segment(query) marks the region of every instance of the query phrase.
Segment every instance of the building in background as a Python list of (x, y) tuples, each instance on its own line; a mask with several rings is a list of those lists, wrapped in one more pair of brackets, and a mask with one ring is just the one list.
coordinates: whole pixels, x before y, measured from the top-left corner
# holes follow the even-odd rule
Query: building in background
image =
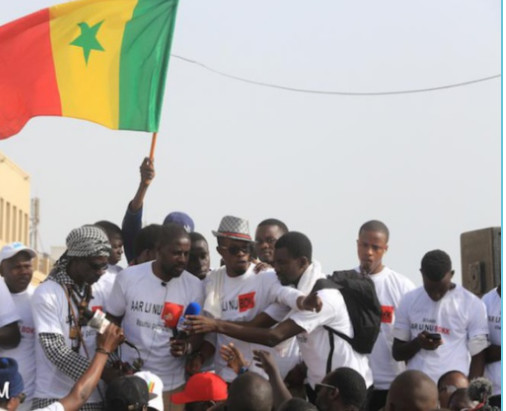
[(32, 284), (39, 284), (48, 274), (53, 262), (48, 256), (39, 252), (36, 245), (30, 239), (31, 221), (30, 176), (0, 151), (0, 248), (9, 243), (18, 241), (30, 246), (36, 250), (38, 255), (34, 260), (34, 274)]

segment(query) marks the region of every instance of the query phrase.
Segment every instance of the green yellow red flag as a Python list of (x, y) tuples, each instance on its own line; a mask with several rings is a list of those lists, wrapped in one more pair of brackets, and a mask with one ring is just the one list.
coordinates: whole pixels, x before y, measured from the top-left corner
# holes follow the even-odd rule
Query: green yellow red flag
[(113, 129), (136, 130), (153, 132), (158, 130), (167, 68), (175, 22), (178, 0), (80, 0), (53, 6), (0, 26), (0, 140), (9, 137), (19, 132), (31, 117), (45, 115), (70, 117), (92, 121)]

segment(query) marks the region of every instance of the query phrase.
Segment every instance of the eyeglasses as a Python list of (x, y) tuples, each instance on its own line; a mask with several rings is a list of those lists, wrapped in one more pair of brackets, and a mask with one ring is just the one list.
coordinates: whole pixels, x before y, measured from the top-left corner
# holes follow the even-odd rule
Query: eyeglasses
[(92, 261), (87, 260), (87, 263), (90, 268), (95, 271), (102, 271), (107, 269), (108, 265), (108, 263), (96, 263)]
[(244, 254), (249, 254), (251, 253), (251, 249), (249, 243), (248, 245), (242, 246), (229, 246), (231, 247), (224, 246), (220, 246), (221, 249), (227, 250), (229, 254), (235, 256), (242, 252)]
[(321, 390), (323, 388), (327, 388), (331, 390), (337, 390), (338, 388), (332, 385), (327, 384), (323, 383), (316, 383), (315, 386), (315, 393), (318, 394)]

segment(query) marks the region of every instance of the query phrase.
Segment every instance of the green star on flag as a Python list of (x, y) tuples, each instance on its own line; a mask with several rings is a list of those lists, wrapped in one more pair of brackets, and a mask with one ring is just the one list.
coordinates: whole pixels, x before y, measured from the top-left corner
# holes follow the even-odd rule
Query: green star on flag
[(87, 23), (83, 22), (78, 24), (81, 30), (81, 34), (77, 38), (73, 40), (70, 44), (75, 46), (82, 47), (85, 60), (87, 65), (91, 50), (104, 51), (104, 49), (98, 41), (96, 37), (97, 33), (101, 26), (104, 21), (98, 23), (91, 27)]

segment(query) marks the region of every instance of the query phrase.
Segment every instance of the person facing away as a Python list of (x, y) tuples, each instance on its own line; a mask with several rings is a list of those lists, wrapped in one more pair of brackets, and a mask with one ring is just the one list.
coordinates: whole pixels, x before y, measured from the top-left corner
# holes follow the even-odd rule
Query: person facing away
[(430, 411), (438, 408), (438, 394), (436, 384), (429, 376), (422, 372), (417, 370), (406, 370), (395, 378), (391, 385), (386, 402), (385, 411)]
[(23, 378), (24, 382), (24, 393), (26, 397), (24, 402), (18, 409), (22, 411), (31, 409), (32, 396), (35, 388), (35, 329), (33, 319), (31, 304), (31, 300), (35, 288), (30, 284), (33, 274), (33, 267), (32, 260), (36, 256), (36, 252), (32, 249), (19, 242), (14, 242), (4, 246), (0, 252), (0, 273), (3, 278), (13, 300), (15, 309), (20, 317), (18, 324), (21, 337), (20, 343), (17, 347), (9, 349), (0, 348), (0, 357), (10, 357), (17, 361), (19, 371)]
[(382, 312), (380, 332), (372, 350), (368, 357), (373, 375), (374, 387), (369, 404), (369, 411), (377, 411), (384, 406), (389, 387), (396, 376), (405, 370), (404, 362), (395, 360), (392, 356), (393, 334), (393, 328), (396, 311), (403, 296), (415, 288), (414, 284), (406, 277), (394, 271), (383, 264), (383, 258), (388, 249), (389, 230), (383, 222), (376, 220), (372, 220), (363, 224), (359, 230), (357, 242), (357, 252), (360, 264), (356, 270), (366, 275), (373, 281)]
[(232, 382), (229, 388), (227, 403), (227, 411), (271, 411), (273, 407), (273, 395), (271, 386), (265, 378), (254, 372), (250, 371), (240, 375)]
[(402, 299), (398, 309), (394, 327), (393, 356), (397, 361), (407, 361), (407, 368), (421, 370), (436, 382), (443, 373), (452, 369), (458, 370), (472, 378), (483, 375), (484, 367), (484, 351), (488, 346), (488, 329), (485, 305), (482, 301), (461, 286), (452, 283), (453, 271), (449, 255), (440, 249), (426, 252), (421, 262), (421, 272), (424, 285), (408, 293)]

